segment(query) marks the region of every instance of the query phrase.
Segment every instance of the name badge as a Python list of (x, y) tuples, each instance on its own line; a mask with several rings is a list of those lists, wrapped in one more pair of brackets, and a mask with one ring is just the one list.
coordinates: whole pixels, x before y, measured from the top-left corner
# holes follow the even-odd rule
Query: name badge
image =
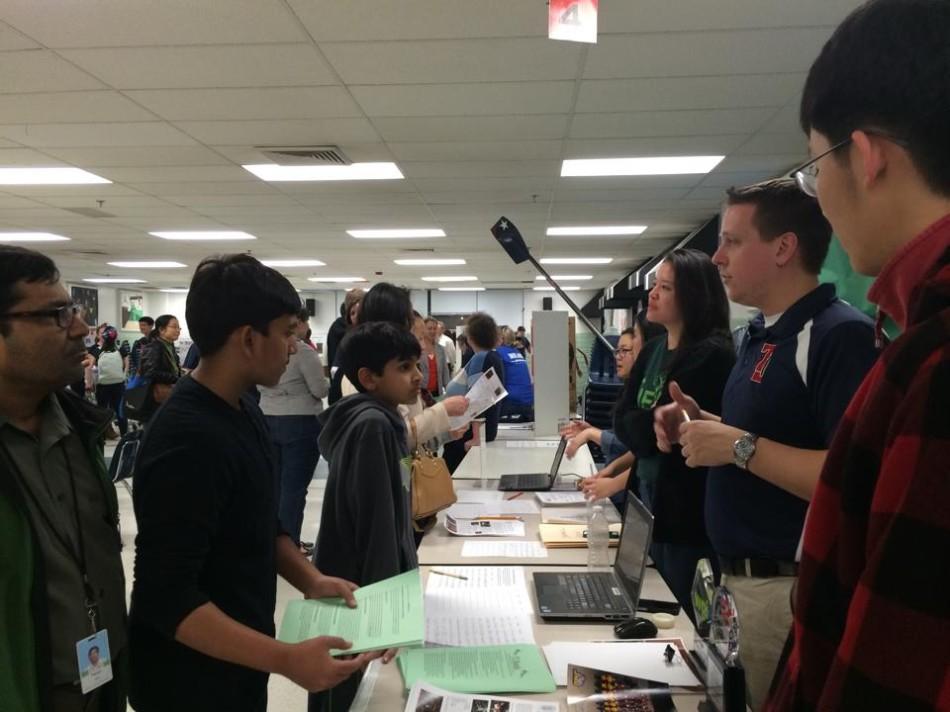
[(82, 693), (87, 694), (112, 680), (113, 676), (107, 630), (101, 630), (95, 634), (76, 643), (79, 676)]

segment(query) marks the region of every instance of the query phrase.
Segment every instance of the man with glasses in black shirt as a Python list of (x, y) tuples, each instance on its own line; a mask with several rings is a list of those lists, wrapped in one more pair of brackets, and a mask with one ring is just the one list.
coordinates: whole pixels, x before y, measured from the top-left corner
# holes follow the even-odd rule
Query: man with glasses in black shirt
[[(127, 704), (125, 583), (120, 555), (117, 500), (102, 457), (102, 437), (112, 415), (64, 391), (66, 385), (82, 377), (86, 350), (83, 340), (88, 332), (82, 307), (71, 302), (54, 263), (45, 255), (18, 247), (0, 246), (0, 563), (0, 709), (21, 712), (124, 712)], [(99, 676), (105, 684), (93, 687), (81, 681), (77, 644), (93, 637), (102, 659), (112, 659), (112, 676)]]

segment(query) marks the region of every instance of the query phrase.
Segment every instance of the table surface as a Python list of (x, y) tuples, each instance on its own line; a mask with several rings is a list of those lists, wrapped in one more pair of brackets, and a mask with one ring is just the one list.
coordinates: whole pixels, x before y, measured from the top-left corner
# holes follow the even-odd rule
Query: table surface
[[(502, 474), (549, 473), (556, 451), (557, 439), (499, 439), (485, 445), (472, 447), (458, 467), (453, 475), (453, 480), (478, 480), (482, 478), (480, 452), (484, 447), (485, 455), (485, 467), (487, 479), (499, 479)], [(572, 460), (563, 456), (558, 474), (574, 474), (586, 477), (597, 471), (589, 450), (585, 445), (579, 449)], [(548, 445), (552, 443), (555, 445), (539, 447), (539, 444)]]
[[(357, 712), (393, 712), (404, 709), (407, 697), (403, 679), (395, 662), (384, 666), (375, 661), (367, 671), (360, 692), (351, 709)], [(534, 609), (533, 626), (536, 642), (540, 647), (555, 641), (572, 641), (583, 642), (614, 639), (612, 623), (544, 623), (537, 614), (537, 603), (531, 574), (536, 571), (550, 571), (546, 567), (524, 566), (525, 578)], [(673, 600), (673, 596), (657, 572), (650, 567), (647, 572), (643, 585), (642, 596), (649, 599)], [(676, 617), (674, 629), (660, 629), (658, 637), (681, 637), (689, 647), (694, 629), (688, 617), (682, 612)], [(560, 686), (556, 692), (543, 695), (503, 695), (534, 700), (555, 700), (566, 703), (566, 688)], [(422, 567), (423, 583), (428, 579), (429, 567)]]
[[(524, 559), (501, 557), (462, 557), (462, 549), (465, 541), (494, 542), (519, 542), (540, 541), (539, 526), (541, 519), (541, 513), (517, 515), (525, 522), (525, 537), (462, 537), (449, 534), (444, 525), (446, 515), (444, 511), (438, 514), (438, 522), (423, 538), (417, 552), (420, 565), (497, 565), (501, 566), (528, 565), (541, 567), (558, 566), (587, 566), (587, 548), (575, 548), (547, 549), (547, 558)], [(480, 481), (455, 481), (456, 491), (471, 489), (476, 490), (480, 489)], [(537, 502), (533, 492), (525, 492), (517, 499), (530, 499)], [(609, 550), (609, 562), (614, 563), (617, 548), (612, 546)], [(497, 480), (489, 480), (488, 490), (497, 490)], [(505, 494), (509, 497), (517, 493)]]

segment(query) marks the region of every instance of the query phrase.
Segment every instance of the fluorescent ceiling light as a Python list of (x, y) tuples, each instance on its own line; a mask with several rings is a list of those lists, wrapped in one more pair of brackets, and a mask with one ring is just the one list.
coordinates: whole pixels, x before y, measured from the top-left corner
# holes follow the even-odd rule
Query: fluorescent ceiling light
[(337, 165), (325, 166), (262, 164), (247, 164), (242, 167), (263, 180), (271, 182), (294, 181), (335, 181), (358, 180), (399, 179), (405, 178), (394, 162), (365, 162), (342, 166)]
[(640, 235), (647, 229), (647, 226), (635, 225), (628, 225), (626, 226), (603, 226), (559, 227), (548, 227), (546, 233), (547, 236), (607, 236)]
[(55, 185), (78, 184), (109, 184), (111, 181), (89, 172), (75, 167), (2, 167), (0, 171), (0, 185)]
[(671, 157), (643, 157), (564, 160), (562, 164), (561, 177), (582, 176), (632, 176), (694, 174), (704, 174), (710, 172), (723, 160), (725, 156), (675, 156)]
[(84, 278), (82, 281), (90, 283), (107, 284), (111, 283), (120, 284), (139, 284), (146, 283), (146, 280), (130, 278)]
[(446, 233), (442, 229), (420, 228), (408, 228), (404, 229), (353, 229), (345, 231), (352, 237), (359, 239), (383, 239), (406, 238), (429, 238), (446, 237)]
[(395, 259), (394, 264), (402, 266), (455, 266), (467, 264), (465, 259), (450, 259)]
[(431, 282), (465, 282), (476, 281), (479, 279), (475, 276), (432, 276), (428, 277), (421, 277), (422, 281)]
[(185, 288), (163, 288), (158, 291), (165, 293), (188, 293), (189, 289)]
[(148, 234), (164, 239), (171, 240), (216, 241), (247, 240), (253, 240), (258, 238), (248, 233), (241, 231), (156, 231)]
[(440, 287), (437, 291), (448, 292), (476, 292), (485, 291), (485, 287)]
[[(548, 286), (542, 286), (540, 287), (534, 287), (533, 290), (536, 291), (555, 291), (554, 287)], [(563, 291), (579, 291), (581, 287), (575, 286), (565, 286), (560, 288)]]
[(276, 268), (310, 267), (319, 267), (326, 266), (326, 263), (319, 260), (312, 259), (310, 260), (303, 259), (301, 260), (261, 260), (262, 264), (269, 267)]
[(116, 267), (127, 268), (162, 269), (181, 268), (188, 267), (185, 264), (172, 261), (121, 261), (117, 262), (109, 262), (108, 265)]
[(614, 258), (592, 257), (587, 258), (542, 258), (539, 263), (543, 264), (570, 265), (581, 265), (608, 264), (612, 262)]
[(365, 282), (365, 278), (355, 277), (310, 277), (307, 281), (321, 283), (346, 283)]
[(67, 241), (71, 239), (67, 237), (51, 233), (41, 232), (4, 232), (0, 234), (0, 243), (29, 242), (40, 242)]
[[(585, 281), (594, 279), (592, 275), (551, 275), (551, 278), (555, 280), (568, 281)], [(537, 276), (535, 281), (546, 281), (546, 278), (542, 276)]]

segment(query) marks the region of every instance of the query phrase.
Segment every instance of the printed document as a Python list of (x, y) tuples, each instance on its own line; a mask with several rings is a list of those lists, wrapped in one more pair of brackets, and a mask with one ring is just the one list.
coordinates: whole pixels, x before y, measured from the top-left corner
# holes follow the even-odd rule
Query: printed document
[(555, 683), (540, 648), (535, 645), (505, 645), (463, 648), (418, 648), (402, 651), (397, 658), (407, 689), (412, 687), (417, 681), (424, 681), (454, 692), (479, 693), (491, 692), (544, 693), (555, 691)]
[(404, 712), (491, 712), (495, 710), (502, 710), (506, 712), (559, 712), (559, 702), (539, 702), (517, 698), (508, 698), (482, 694), (469, 695), (450, 692), (425, 682), (419, 682), (412, 686)]

